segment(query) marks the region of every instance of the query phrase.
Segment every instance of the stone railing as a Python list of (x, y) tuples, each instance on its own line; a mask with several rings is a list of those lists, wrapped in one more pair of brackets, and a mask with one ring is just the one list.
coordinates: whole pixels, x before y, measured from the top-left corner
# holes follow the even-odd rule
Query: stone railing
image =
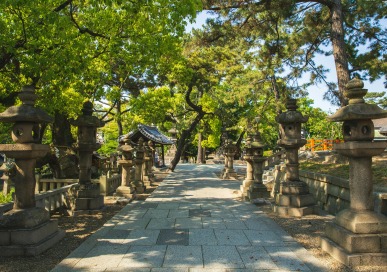
[(267, 169), (274, 166), (274, 165), (278, 165), (284, 157), (285, 155), (285, 150), (281, 150), (268, 157), (267, 158), (263, 165), (264, 169)]
[[(58, 208), (67, 207), (66, 197), (68, 193), (68, 189), (72, 186), (68, 185), (61, 188), (35, 195), (36, 205), (37, 207), (41, 207), (46, 209), (47, 211), (52, 212), (58, 209)], [(0, 207), (0, 216), (4, 213), (12, 209), (13, 205), (13, 201), (9, 203), (1, 204)]]
[(35, 194), (49, 191), (61, 188), (65, 186), (73, 184), (78, 183), (78, 179), (43, 179), (38, 176), (40, 175), (35, 175), (36, 179)]
[(121, 184), (121, 174), (114, 174), (110, 176), (104, 175), (102, 175), (99, 180), (101, 194), (106, 195), (112, 195)]
[[(40, 193), (58, 189), (69, 185), (78, 183), (78, 179), (41, 179), (36, 175), (36, 186), (35, 193)], [(92, 182), (100, 184), (100, 190), (101, 194), (106, 195), (110, 195), (114, 193), (117, 188), (121, 185), (121, 174), (113, 174), (107, 176), (103, 175), (98, 179), (93, 179)]]

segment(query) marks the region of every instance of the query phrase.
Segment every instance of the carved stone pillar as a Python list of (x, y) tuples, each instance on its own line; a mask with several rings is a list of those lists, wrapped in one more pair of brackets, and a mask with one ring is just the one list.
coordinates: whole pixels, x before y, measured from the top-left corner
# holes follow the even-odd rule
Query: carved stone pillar
[(2, 113), (0, 113), (0, 121), (5, 122), (14, 123), (12, 131), (12, 138), (15, 144), (0, 144), (0, 152), (5, 154), (9, 158), (14, 159), (12, 179), (15, 187), (15, 196), (13, 209), (2, 216), (0, 222), (0, 256), (33, 255), (37, 255), (51, 247), (64, 237), (64, 231), (58, 229), (58, 224), (56, 220), (50, 220), (49, 212), (43, 208), (36, 207), (35, 196), (35, 171), (36, 159), (43, 157), (49, 152), (49, 145), (39, 144), (41, 124), (53, 122), (53, 119), (42, 110), (34, 106), (37, 96), (33, 87), (29, 86), (25, 86), (19, 94), (19, 98), (23, 103), (19, 106), (12, 106)]
[(280, 215), (286, 215), (300, 217), (304, 215), (315, 213), (315, 199), (309, 192), (309, 188), (305, 182), (300, 181), (299, 176), (299, 171), (298, 152), (300, 147), (306, 144), (306, 140), (301, 138), (301, 124), (306, 122), (309, 118), (304, 116), (296, 109), (298, 108), (296, 99), (288, 99), (286, 106), (287, 111), (279, 114), (276, 119), (280, 124), (280, 132), (281, 138), (278, 142), (278, 145), (286, 149), (286, 179), (280, 183), (280, 192), (275, 195), (275, 200), (274, 211)]

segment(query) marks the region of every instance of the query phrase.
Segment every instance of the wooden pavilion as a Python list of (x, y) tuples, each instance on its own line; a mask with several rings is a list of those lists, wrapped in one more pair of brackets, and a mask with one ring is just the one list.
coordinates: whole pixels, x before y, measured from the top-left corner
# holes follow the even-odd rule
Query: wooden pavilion
[(143, 138), (145, 142), (146, 141), (152, 141), (155, 147), (161, 147), (161, 155), (163, 166), (165, 161), (164, 158), (164, 150), (163, 146), (166, 145), (172, 145), (173, 141), (168, 137), (159, 131), (157, 127), (153, 126), (150, 126), (142, 124), (138, 124), (138, 125), (137, 129), (132, 131), (125, 135), (121, 135), (118, 139), (129, 138), (132, 142), (137, 143), (140, 138)]

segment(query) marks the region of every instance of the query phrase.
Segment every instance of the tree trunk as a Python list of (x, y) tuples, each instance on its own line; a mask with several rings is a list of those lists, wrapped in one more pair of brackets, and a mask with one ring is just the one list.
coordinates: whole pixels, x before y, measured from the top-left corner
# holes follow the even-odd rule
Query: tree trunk
[(336, 72), (338, 81), (338, 85), (339, 91), (337, 95), (341, 106), (344, 106), (348, 103), (344, 96), (345, 87), (348, 82), (350, 78), (350, 75), (348, 67), (348, 61), (345, 46), (344, 33), (343, 20), (342, 7), (341, 0), (332, 0), (332, 4), (330, 8), (331, 14), (331, 22), (332, 20), (331, 29), (331, 40), (333, 48), (333, 54), (336, 68)]
[(72, 145), (75, 141), (72, 136), (71, 131), (71, 126), (69, 121), (68, 116), (58, 112), (55, 112), (54, 121), (52, 131), (52, 140), (54, 145), (56, 146), (60, 146), (71, 147)]
[(198, 149), (197, 160), (197, 164), (202, 164), (204, 163), (203, 158), (203, 148), (201, 144), (202, 142), (202, 133), (199, 132), (198, 137)]
[(199, 112), (198, 114), (188, 129), (182, 131), (181, 137), (179, 139), (177, 145), (177, 149), (175, 155), (175, 156), (168, 167), (170, 171), (174, 171), (179, 161), (184, 149), (186, 142), (190, 137), (192, 132), (193, 131), (204, 116), (206, 114), (203, 112)]
[(116, 123), (117, 121), (118, 131), (118, 135), (122, 135), (124, 134), (123, 132), (123, 128), (121, 120), (121, 100), (119, 99), (117, 103), (117, 113), (118, 117)]

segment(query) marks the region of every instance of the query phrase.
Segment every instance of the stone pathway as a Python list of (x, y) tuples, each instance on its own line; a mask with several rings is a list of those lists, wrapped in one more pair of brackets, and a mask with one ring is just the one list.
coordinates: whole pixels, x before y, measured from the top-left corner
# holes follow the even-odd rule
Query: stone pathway
[(146, 201), (135, 201), (129, 204), (52, 270), (56, 272), (61, 271), (94, 271), (175, 272), (199, 272), (210, 271), (214, 272), (237, 271), (326, 271), (321, 263), (281, 228), (254, 205), (236, 200), (238, 190), (241, 182), (233, 180), (219, 180), (214, 173), (222, 171), (223, 165), (200, 165), (182, 164), (177, 167), (176, 171), (168, 176)]

